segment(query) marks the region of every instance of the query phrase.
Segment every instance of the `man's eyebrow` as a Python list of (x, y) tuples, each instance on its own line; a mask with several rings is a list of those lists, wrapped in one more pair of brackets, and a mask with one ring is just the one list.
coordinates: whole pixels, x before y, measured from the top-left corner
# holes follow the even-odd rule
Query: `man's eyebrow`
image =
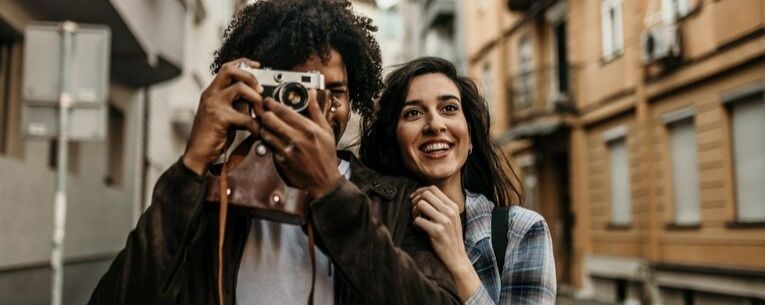
[(334, 82), (325, 84), (325, 87), (329, 89), (348, 86), (348, 83), (345, 81), (338, 81)]

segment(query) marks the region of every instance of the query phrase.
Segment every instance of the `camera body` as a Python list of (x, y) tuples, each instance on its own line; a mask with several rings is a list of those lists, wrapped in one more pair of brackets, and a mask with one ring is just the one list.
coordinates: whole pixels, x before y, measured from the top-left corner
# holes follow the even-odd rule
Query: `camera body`
[(259, 84), (264, 88), (262, 95), (264, 97), (272, 97), (278, 102), (290, 107), (297, 112), (304, 113), (308, 105), (308, 90), (312, 89), (321, 90), (325, 90), (325, 85), (324, 76), (317, 71), (305, 72), (274, 70), (268, 68), (258, 69), (252, 68), (244, 64), (240, 64), (239, 68), (252, 74), (257, 79)]

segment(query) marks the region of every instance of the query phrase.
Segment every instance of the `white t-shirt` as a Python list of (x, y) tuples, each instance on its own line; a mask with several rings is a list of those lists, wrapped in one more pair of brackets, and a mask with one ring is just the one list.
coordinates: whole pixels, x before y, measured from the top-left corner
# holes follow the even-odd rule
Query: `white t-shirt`
[[(310, 292), (312, 268), (309, 255), (307, 236), (299, 226), (284, 224), (257, 219), (252, 219), (250, 229), (238, 273), (236, 291), (236, 305), (274, 304), (306, 304)], [(314, 305), (334, 305), (334, 290), (331, 269), (331, 263), (327, 256), (316, 247), (316, 283), (314, 295)], [(342, 159), (337, 169), (347, 180), (350, 176), (350, 163)]]

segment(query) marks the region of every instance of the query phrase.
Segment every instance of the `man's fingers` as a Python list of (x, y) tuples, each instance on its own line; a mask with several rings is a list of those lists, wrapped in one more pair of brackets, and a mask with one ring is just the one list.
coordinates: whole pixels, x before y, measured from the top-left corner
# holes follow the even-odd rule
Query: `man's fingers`
[(248, 115), (232, 109), (227, 113), (227, 120), (229, 123), (229, 125), (233, 125), (241, 128), (245, 128), (252, 133), (255, 134), (259, 133), (260, 129), (260, 124), (255, 120)]
[(278, 115), (272, 111), (268, 111), (261, 115), (261, 122), (263, 126), (267, 128), (269, 132), (273, 134), (277, 137), (283, 139), (295, 139), (299, 134), (299, 132), (289, 124), (283, 120), (283, 117)]
[(309, 120), (288, 106), (282, 104), (271, 98), (266, 98), (264, 102), (265, 108), (267, 110), (274, 113), (277, 116), (283, 121), (291, 126), (306, 126), (306, 121), (310, 121)]
[[(321, 91), (313, 90), (309, 90), (309, 103), (307, 109), (309, 118), (314, 122), (318, 124), (321, 128), (331, 133), (332, 129), (320, 107), (319, 106), (318, 98), (319, 98), (318, 94), (326, 95), (320, 98), (329, 99), (325, 92)], [(331, 100), (325, 100), (325, 103), (331, 103)]]
[(260, 132), (261, 138), (264, 141), (269, 145), (274, 152), (283, 156), (287, 155), (289, 153), (284, 150), (291, 144), (270, 131), (266, 128), (261, 128)]
[[(210, 89), (214, 92), (221, 91), (229, 85), (235, 80), (242, 81), (249, 84), (254, 88), (258, 87), (257, 81), (252, 74), (242, 70), (238, 67), (241, 62), (253, 68), (259, 68), (261, 63), (245, 58), (238, 58), (222, 65), (208, 89)], [(253, 84), (252, 80), (256, 80)]]
[(259, 103), (262, 105), (263, 101), (262, 96), (251, 87), (241, 82), (237, 82), (228, 87), (221, 92), (221, 95), (226, 104), (232, 104), (237, 101), (241, 98), (251, 103), (253, 108), (257, 107)]

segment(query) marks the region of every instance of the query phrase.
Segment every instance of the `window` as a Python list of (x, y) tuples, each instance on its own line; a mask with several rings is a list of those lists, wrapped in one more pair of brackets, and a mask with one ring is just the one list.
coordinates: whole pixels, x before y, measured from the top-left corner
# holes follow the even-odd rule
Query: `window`
[(691, 9), (690, 0), (662, 0), (662, 19), (665, 23), (669, 24), (673, 23), (677, 20), (689, 14)]
[(483, 90), (484, 97), (487, 102), (487, 106), (489, 110), (490, 114), (494, 111), (493, 106), (494, 101), (493, 90), (493, 78), (491, 66), (488, 63), (483, 66), (481, 79)]
[(518, 74), (516, 88), (517, 95), (515, 103), (520, 108), (528, 107), (531, 102), (533, 90), (533, 49), (529, 37), (524, 37), (519, 40), (518, 57)]
[(611, 224), (616, 225), (629, 225), (631, 221), (631, 216), (629, 164), (629, 160), (626, 142), (627, 129), (625, 125), (610, 130), (604, 133), (603, 137), (607, 145), (609, 153), (611, 214)]
[(674, 209), (674, 223), (681, 225), (691, 225), (700, 223), (699, 189), (698, 178), (696, 134), (692, 117), (688, 117), (668, 124), (670, 139), (671, 160), (672, 164), (671, 168), (672, 172)]
[(118, 186), (122, 185), (123, 177), (124, 150), (125, 136), (125, 117), (122, 111), (109, 103), (108, 110), (109, 119), (107, 123), (108, 129), (107, 141), (108, 145), (107, 150), (108, 155), (107, 156), (107, 175), (105, 178), (105, 184), (111, 186)]
[(601, 26), (602, 36), (603, 58), (606, 60), (610, 60), (623, 52), (623, 44), (622, 0), (602, 0), (601, 11)]
[(524, 173), (523, 186), (524, 184), (525, 202), (524, 207), (530, 209), (536, 209), (536, 199), (535, 192), (536, 194), (537, 177), (535, 167), (533, 164), (523, 168)]
[[(69, 141), (67, 144), (68, 149), (67, 160), (67, 172), (72, 175), (77, 175), (79, 171), (79, 142)], [(51, 170), (57, 170), (58, 164), (58, 138), (54, 138), (49, 140), (50, 146), (49, 145), (48, 165)]]
[(478, 11), (481, 15), (482, 14), (489, 12), (491, 10), (492, 0), (479, 0), (478, 3)]
[(730, 106), (731, 118), (731, 131), (732, 135), (735, 178), (735, 192), (737, 203), (737, 216), (739, 221), (746, 222), (756, 222), (765, 221), (765, 204), (761, 201), (765, 196), (765, 160), (765, 137), (763, 133), (765, 129), (765, 106), (763, 102), (762, 91), (758, 94), (749, 96), (741, 100), (733, 102)]
[[(20, 41), (20, 36), (7, 25), (0, 20), (0, 154), (12, 154), (16, 155), (20, 154), (20, 133), (17, 126), (20, 126), (20, 114), (21, 100), (18, 93), (21, 76), (20, 72), (22, 59), (21, 57), (22, 53)], [(16, 151), (13, 150), (14, 145), (17, 147)]]

